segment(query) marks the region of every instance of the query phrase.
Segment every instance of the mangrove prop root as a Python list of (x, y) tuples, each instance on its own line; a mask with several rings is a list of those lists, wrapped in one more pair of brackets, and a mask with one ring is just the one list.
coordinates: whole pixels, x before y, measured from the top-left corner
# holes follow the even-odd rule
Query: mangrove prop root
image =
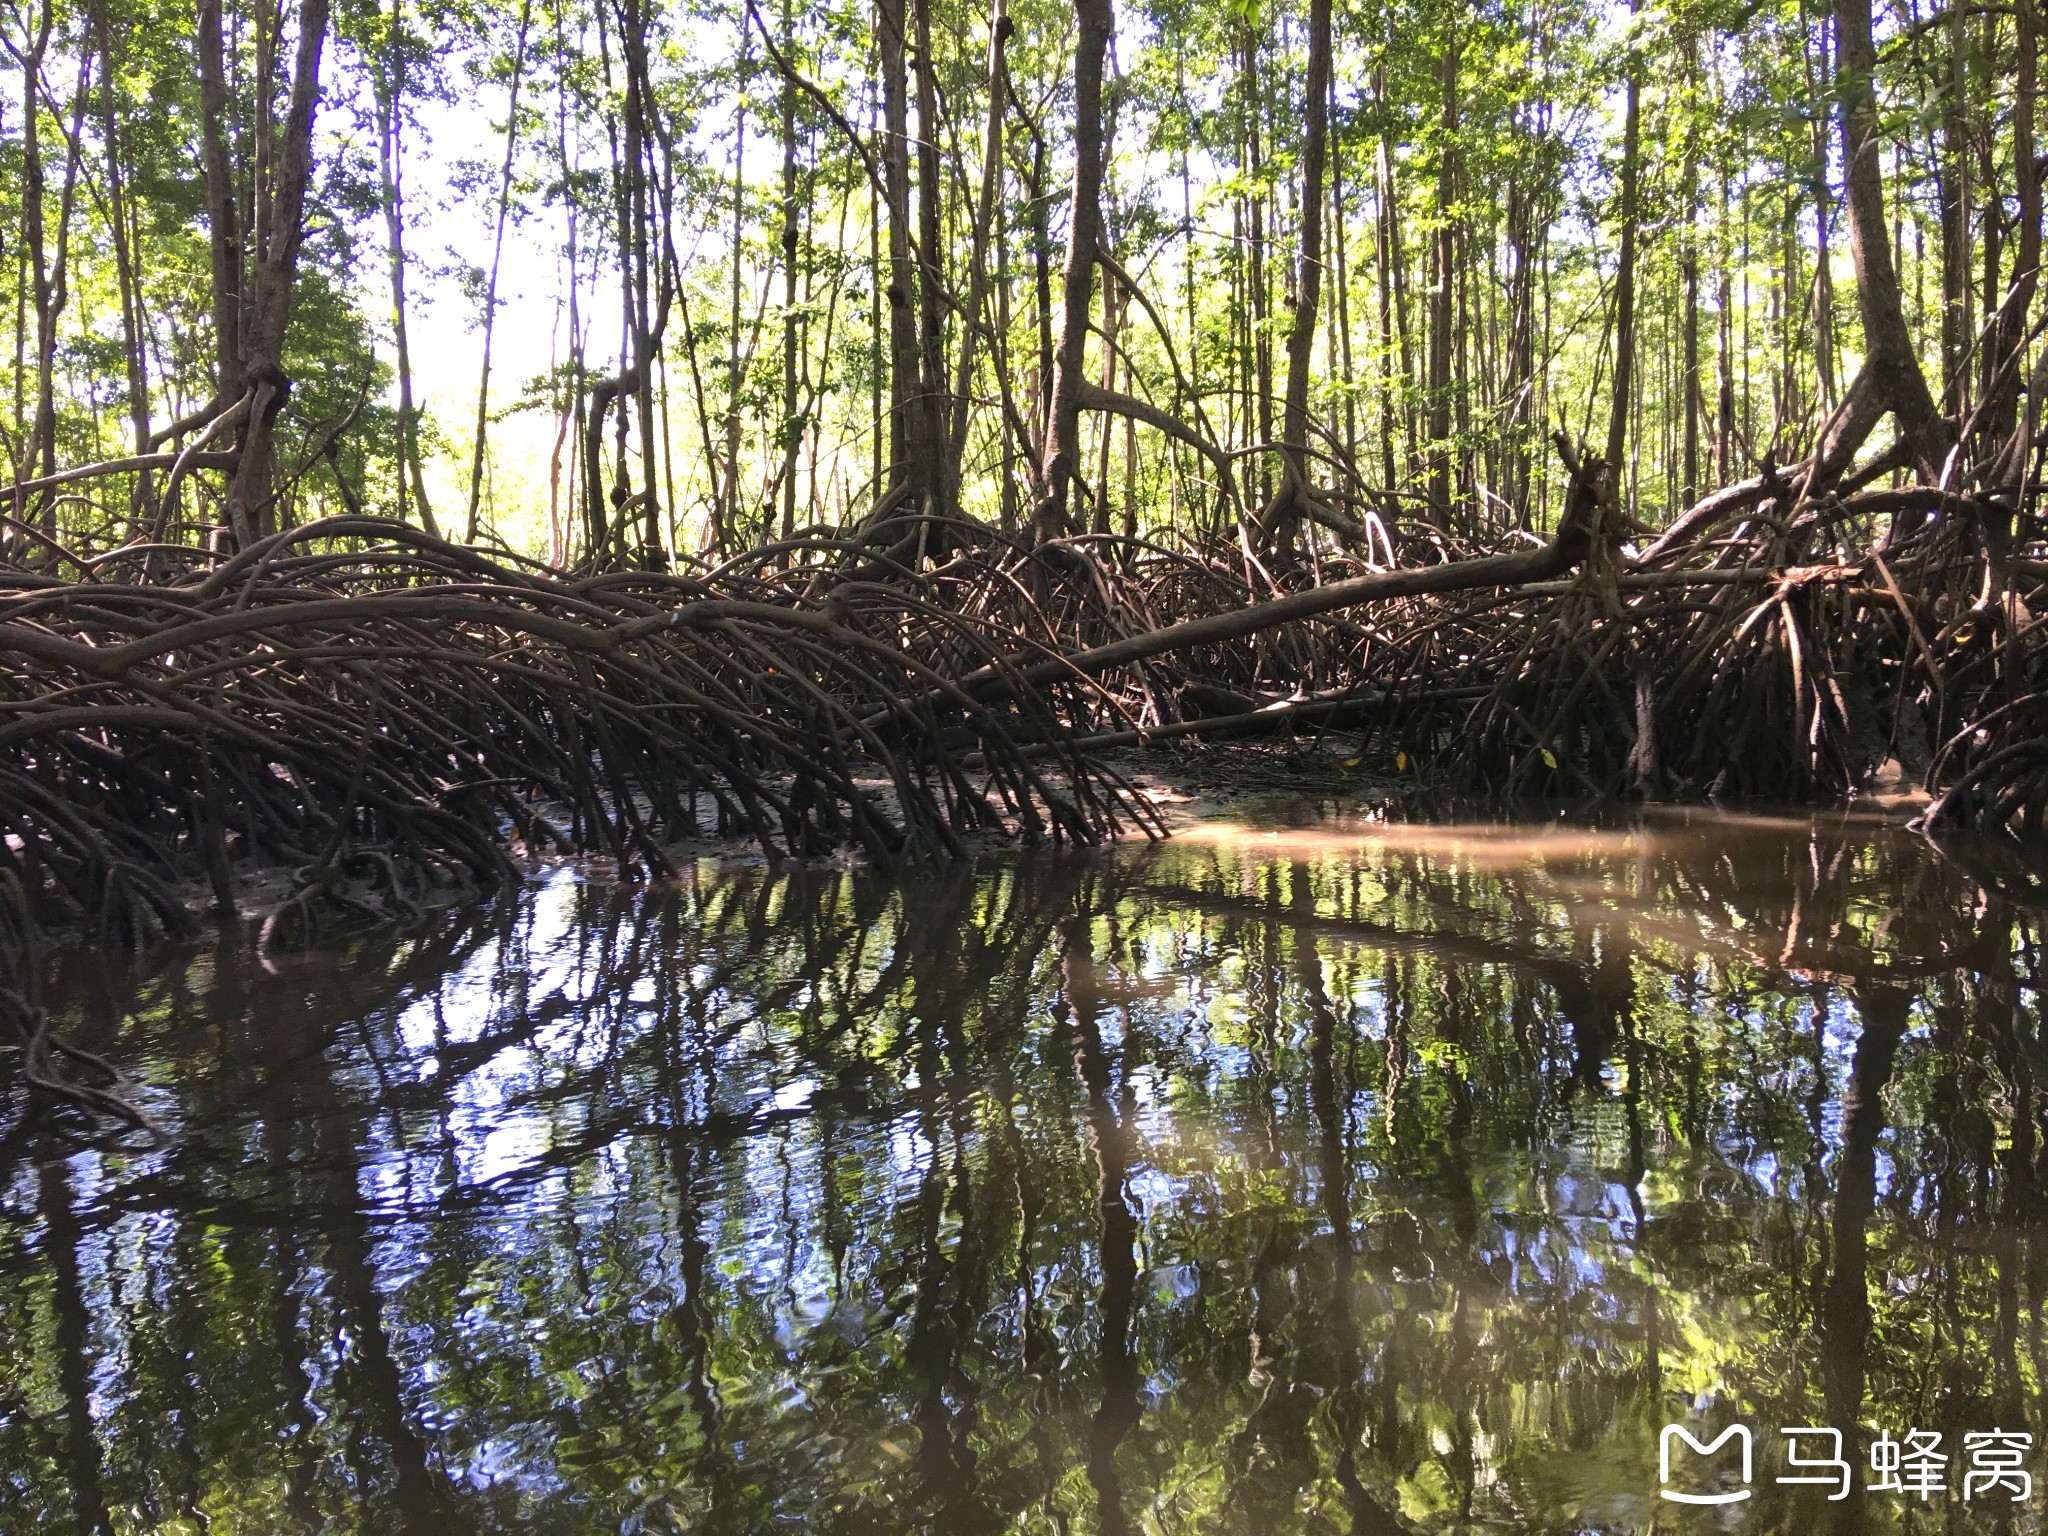
[[(194, 927), (198, 891), (232, 910), (252, 862), (289, 871), (259, 944), (303, 941), (335, 917), (418, 917), (430, 904), (503, 885), (526, 855), (607, 854), (625, 874), (666, 875), (677, 841), (750, 839), (774, 856), (855, 850), (885, 865), (956, 856), (978, 832), (1081, 845), (1161, 827), (1148, 802), (1096, 754), (1110, 746), (1266, 729), (1357, 729), (1372, 760), (1455, 787), (1503, 795), (1839, 796), (1891, 758), (1935, 795), (1925, 824), (2031, 836), (2048, 817), (2048, 662), (2041, 621), (2045, 552), (2008, 537), (1989, 554), (1994, 508), (1925, 489), (1835, 495), (1782, 476), (1636, 553), (1601, 462), (1566, 453), (1572, 481), (1557, 538), (1481, 549), (1414, 520), (1275, 580), (1221, 536), (1171, 544), (1097, 534), (1026, 544), (974, 523), (911, 517), (869, 537), (795, 537), (697, 572), (563, 572), (360, 516), (303, 525), (224, 557), (154, 545), (140, 558), (93, 549), (0, 571), (0, 965), (21, 967), (42, 936), (73, 931), (139, 950)], [(43, 1045), (25, 1079), (95, 1085)], [(0, 1042), (22, 1052), (43, 1037), (15, 995)]]

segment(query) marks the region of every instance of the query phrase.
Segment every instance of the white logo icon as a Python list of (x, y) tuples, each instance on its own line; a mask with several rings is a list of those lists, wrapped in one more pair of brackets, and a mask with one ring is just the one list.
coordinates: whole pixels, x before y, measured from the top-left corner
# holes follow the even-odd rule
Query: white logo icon
[[(1662, 1428), (1659, 1451), (1660, 1483), (1669, 1485), (1671, 1478), (1671, 1448), (1674, 1439), (1682, 1440), (1699, 1456), (1711, 1456), (1731, 1439), (1739, 1440), (1741, 1452), (1741, 1480), (1745, 1485), (1751, 1481), (1753, 1470), (1753, 1448), (1751, 1432), (1746, 1425), (1736, 1424), (1724, 1430), (1710, 1442), (1703, 1443), (1679, 1424), (1667, 1424)], [(1672, 1502), (1690, 1505), (1726, 1505), (1748, 1499), (1752, 1492), (1747, 1486), (1734, 1490), (1709, 1494), (1678, 1492), (1666, 1486), (1659, 1489), (1659, 1497)]]

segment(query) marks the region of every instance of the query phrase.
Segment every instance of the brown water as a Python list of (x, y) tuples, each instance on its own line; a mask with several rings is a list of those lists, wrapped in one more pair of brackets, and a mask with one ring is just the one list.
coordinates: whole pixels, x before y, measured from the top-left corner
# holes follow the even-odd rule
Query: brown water
[[(701, 867), (667, 890), (626, 891), (559, 872), (489, 914), (292, 958), (225, 944), (136, 985), (112, 962), (73, 962), (49, 991), (60, 1022), (130, 1067), (174, 1137), (163, 1147), (17, 1145), (0, 1175), (0, 1532), (492, 1532), (2038, 1530), (2044, 1495), (1966, 1481), (1972, 1432), (2042, 1433), (2047, 1271), (2040, 920), (1884, 821), (1677, 815), (1607, 826), (1401, 826), (1298, 808), (1107, 854), (1012, 860), (893, 882), (860, 872)], [(1871, 1489), (1871, 1443), (1941, 1432), (1945, 1493)], [(1842, 1428), (1851, 1488), (1781, 1484), (1791, 1426)], [(1750, 1427), (1753, 1476), (1678, 1446), (1660, 1486), (1659, 1432)], [(1751, 1495), (1706, 1509), (1661, 1500), (1659, 1490)]]

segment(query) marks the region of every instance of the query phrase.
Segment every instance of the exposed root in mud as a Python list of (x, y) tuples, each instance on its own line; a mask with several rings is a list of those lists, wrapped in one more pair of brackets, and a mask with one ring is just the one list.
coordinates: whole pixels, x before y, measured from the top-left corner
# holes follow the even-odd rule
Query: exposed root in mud
[(187, 889), (210, 889), (217, 910), (236, 910), (238, 869), (251, 859), (290, 871), (287, 893), (263, 926), (267, 942), (305, 939), (334, 914), (407, 915), (439, 892), (488, 890), (515, 874), (515, 854), (599, 853), (628, 875), (669, 874), (668, 845), (692, 838), (746, 836), (771, 852), (808, 857), (847, 847), (890, 865), (957, 855), (975, 832), (1081, 844), (1160, 827), (1152, 809), (1111, 771), (1072, 753), (1025, 753), (1063, 729), (1049, 702), (1028, 690), (980, 699), (953, 678), (1008, 661), (1029, 643), (939, 607), (910, 583), (844, 582), (805, 597), (786, 573), (569, 575), (487, 558), (397, 525), (346, 518), (277, 535), (226, 561), (139, 580), (146, 557), (80, 582), (12, 572), (0, 630), (0, 955), (21, 966), (42, 936), (71, 932), (138, 949), (193, 928)]
[[(2048, 812), (2048, 662), (2037, 612), (2048, 566), (1991, 503), (1917, 489), (1812, 496), (1786, 478), (1713, 509), (1637, 550), (1600, 461), (1561, 444), (1573, 477), (1557, 536), (1480, 550), (1416, 521), (1368, 546), (1273, 574), (1240, 541), (1173, 547), (1100, 535), (1022, 545), (976, 525), (931, 520), (778, 544), (697, 573), (564, 573), (362, 517), (304, 525), (227, 557), (141, 545), (0, 570), (0, 963), (21, 969), (51, 936), (80, 933), (137, 950), (194, 928), (199, 890), (231, 914), (254, 867), (283, 877), (262, 918), (266, 946), (303, 942), (340, 917), (397, 918), (506, 882), (523, 856), (599, 854), (629, 877), (666, 875), (678, 841), (744, 836), (776, 855), (851, 850), (890, 865), (957, 856), (978, 833), (1083, 845), (1162, 827), (1150, 804), (1098, 754), (1111, 746), (1338, 726), (1365, 733), (1368, 754), (1434, 785), (1493, 795), (1824, 798), (1852, 791), (1884, 763), (1934, 795), (1925, 824), (2031, 838)], [(22, 994), (0, 992), (0, 1041), (19, 1053), (22, 1083), (133, 1120), (100, 1069), (54, 1038)]]

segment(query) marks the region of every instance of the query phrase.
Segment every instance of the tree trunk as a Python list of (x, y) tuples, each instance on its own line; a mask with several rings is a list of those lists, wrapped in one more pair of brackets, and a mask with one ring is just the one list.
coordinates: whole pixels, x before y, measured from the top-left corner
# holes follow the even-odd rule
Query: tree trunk
[[(1832, 211), (1827, 165), (1826, 125), (1817, 113), (1812, 123), (1814, 170), (1812, 185), (1816, 226), (1813, 304), (1813, 330), (1820, 394), (1819, 407), (1825, 414), (1836, 402), (1838, 387), (1833, 306), (1831, 237)], [(1812, 61), (1809, 46), (1807, 72), (1813, 100), (1821, 100), (1823, 84)], [(1826, 22), (1822, 21), (1824, 45)]]
[(1455, 290), (1455, 142), (1459, 113), (1459, 43), (1454, 40), (1444, 48), (1440, 71), (1440, 136), (1436, 182), (1438, 226), (1433, 241), (1428, 393), (1428, 494), (1434, 513), (1447, 518), (1452, 511), (1451, 446), (1452, 421), (1451, 378)]
[(1323, 274), (1323, 233), (1332, 43), (1331, 0), (1310, 0), (1308, 56), (1305, 89), (1306, 122), (1302, 156), (1301, 213), (1296, 306), (1288, 342), (1288, 365), (1283, 416), (1283, 464), (1285, 479), (1273, 510), (1280, 520), (1267, 519), (1276, 549), (1290, 550), (1299, 534), (1301, 505), (1307, 494), (1308, 389)]
[(728, 533), (737, 539), (739, 456), (741, 425), (740, 398), (741, 376), (741, 310), (744, 200), (744, 148), (746, 132), (746, 106), (743, 91), (750, 74), (748, 67), (750, 36), (742, 17), (738, 69), (742, 91), (736, 111), (732, 169), (732, 211), (728, 318), (727, 395), (724, 433), (722, 490), (718, 498), (722, 522)]
[(201, 161), (209, 236), (212, 314), (216, 363), (216, 406), (225, 409), (246, 391), (241, 342), (241, 315), (245, 297), (243, 275), (245, 255), (238, 211), (240, 204), (237, 182), (228, 153), (227, 122), (231, 107), (225, 72), (220, 0), (198, 0), (197, 37), (201, 110)]
[(878, 505), (900, 488), (921, 509), (932, 489), (917, 304), (917, 271), (910, 232), (908, 90), (904, 0), (878, 0), (877, 12), (883, 92), (883, 177), (888, 223), (891, 408), (891, 486), (878, 494)]
[(398, 517), (403, 522), (408, 486), (418, 507), (421, 525), (430, 536), (440, 536), (423, 482), (407, 323), (406, 276), (401, 128), (405, 82), (402, 0), (392, 0), (384, 59), (372, 68), (378, 135), (378, 157), (391, 291), (398, 392)]
[(1717, 329), (1716, 466), (1717, 488), (1732, 483), (1737, 477), (1735, 470), (1736, 403), (1734, 353), (1734, 304), (1727, 235), (1729, 222), (1730, 176), (1724, 160), (1720, 170), (1720, 215), (1716, 244), (1717, 276)]
[[(1401, 482), (1396, 460), (1397, 429), (1394, 381), (1398, 363), (1400, 383), (1405, 387), (1409, 377), (1405, 327), (1397, 328), (1394, 310), (1396, 255), (1394, 247), (1397, 237), (1393, 206), (1394, 188), (1387, 138), (1383, 132), (1375, 143), (1375, 282), (1377, 306), (1378, 384), (1381, 445), (1381, 474), (1389, 491)], [(1375, 74), (1375, 105), (1384, 110), (1383, 81)], [(1405, 403), (1397, 413), (1403, 426), (1410, 418)], [(1412, 465), (1412, 445), (1407, 461)]]
[(1044, 468), (1045, 493), (1033, 513), (1034, 543), (1070, 532), (1068, 508), (1072, 478), (1081, 450), (1079, 439), (1080, 401), (1086, 378), (1086, 348), (1097, 248), (1101, 235), (1100, 199), (1103, 179), (1102, 89), (1106, 50), (1113, 27), (1112, 0), (1074, 0), (1078, 27), (1074, 71), (1074, 157), (1068, 251), (1063, 284), (1061, 330), (1055, 364)]
[(2036, 146), (2036, 125), (2039, 55), (2039, 19), (2034, 0), (2021, 0), (2016, 9), (2016, 52), (2015, 93), (2011, 117), (2012, 161), (2015, 170), (2017, 214), (2012, 274), (1999, 325), (1989, 342), (1987, 362), (2000, 375), (1996, 386), (1987, 395), (1985, 430), (1989, 441), (2003, 444), (2016, 422), (2021, 372), (2016, 354), (2024, 346), (2032, 302), (2038, 289), (2038, 269), (2042, 251), (2042, 186)]
[[(1347, 219), (1341, 135), (1333, 133), (1331, 145), (1331, 215), (1334, 251), (1336, 345), (1332, 348), (1331, 365), (1339, 370), (1344, 387), (1346, 469), (1355, 476), (1357, 471), (1358, 434), (1351, 310), (1351, 272), (1348, 258)], [(1334, 117), (1334, 86), (1330, 106)]]
[[(151, 406), (145, 345), (147, 328), (139, 263), (139, 242), (133, 236), (123, 160), (123, 136), (116, 106), (114, 54), (104, 16), (96, 18), (103, 67), (100, 89), (102, 138), (107, 159), (105, 212), (115, 259), (122, 318), (124, 360), (135, 455), (150, 453)], [(153, 476), (146, 469), (138, 474), (130, 514), (137, 533), (145, 526), (146, 510), (153, 506)]]
[[(1253, 373), (1249, 418), (1257, 422), (1258, 442), (1262, 448), (1275, 440), (1272, 419), (1273, 377), (1267, 259), (1266, 197), (1261, 117), (1263, 102), (1258, 65), (1258, 38), (1255, 32), (1248, 34), (1243, 45), (1244, 112), (1250, 186), (1248, 216), (1249, 339)], [(1270, 496), (1269, 456), (1263, 452), (1258, 456), (1260, 497)]]
[(482, 349), (470, 479), (465, 522), (465, 542), (474, 543), (478, 534), (482, 483), (487, 444), (489, 390), (498, 286), (517, 138), (519, 95), (532, 0), (522, 0), (512, 62), (505, 144), (501, 160), (491, 265), (486, 280), (481, 343)]
[(630, 484), (625, 451), (625, 404), (629, 397), (634, 406), (641, 460), (640, 491), (626, 499), (637, 502), (641, 525), (641, 561), (647, 569), (666, 569), (668, 561), (663, 539), (657, 472), (655, 385), (660, 345), (669, 312), (669, 270), (665, 245), (659, 252), (649, 244), (652, 231), (668, 229), (667, 206), (655, 206), (664, 189), (653, 173), (654, 138), (659, 127), (648, 41), (654, 13), (644, 0), (623, 0), (618, 9), (622, 55), (627, 75), (624, 111), (626, 177), (621, 252), (631, 357), (621, 382), (618, 483), (623, 488)]
[[(1870, 0), (1834, 0), (1838, 55), (1837, 92), (1844, 149), (1846, 199), (1853, 256), (1867, 352), (1858, 385), (1867, 377), (1872, 405), (1890, 409), (1923, 483), (1938, 483), (1953, 436), (1951, 426), (1937, 411), (1904, 320), (1898, 276), (1894, 268), (1884, 210)], [(1826, 462), (1845, 462), (1861, 435), (1849, 436), (1869, 411), (1849, 407), (1843, 427), (1822, 450)]]
[[(247, 276), (250, 295), (241, 337), (241, 370), (251, 396), (238, 464), (228, 489), (227, 508), (232, 535), (243, 547), (276, 527), (273, 483), (275, 422), (292, 386), (281, 365), (304, 226), (304, 208), (312, 170), (312, 133), (320, 89), (319, 68), (329, 17), (328, 0), (302, 0), (286, 117), (281, 125), (274, 121), (269, 90), (257, 91), (254, 184), (261, 190), (254, 203), (255, 219)], [(275, 67), (276, 36), (259, 26), (257, 79), (268, 82)]]
[(1943, 102), (1938, 182), (1942, 244), (1941, 358), (1943, 374), (1942, 410), (1960, 418), (1968, 407), (1968, 351), (1971, 338), (1971, 210), (1969, 129), (1966, 116), (1969, 78), (1964, 5), (1950, 5), (1946, 12), (1950, 74)]
[[(988, 105), (985, 119), (980, 183), (970, 240), (969, 287), (961, 336), (956, 389), (946, 451), (947, 480), (957, 487), (961, 479), (971, 411), (977, 340), (985, 328), (999, 345), (1005, 327), (990, 324), (984, 313), (989, 294), (988, 254), (999, 216), (997, 204), (1001, 185), (1006, 68), (1003, 50), (1014, 27), (1007, 13), (1007, 0), (995, 0), (987, 54)], [(1007, 490), (1010, 471), (1006, 456), (1000, 472)]]
[(1681, 385), (1684, 395), (1683, 412), (1681, 482), (1676, 508), (1688, 508), (1698, 499), (1701, 384), (1699, 341), (1699, 288), (1700, 284), (1698, 234), (1699, 201), (1697, 159), (1689, 144), (1685, 163), (1683, 204), (1681, 214), (1682, 352)]
[(2042, 186), (2036, 146), (2036, 122), (2040, 27), (2034, 0), (2021, 0), (2017, 7), (2017, 62), (2012, 123), (2012, 149), (2017, 185), (2017, 249), (2014, 256), (2012, 286), (1991, 351), (2003, 375), (1989, 398), (1987, 435), (2001, 455), (1989, 476), (1993, 494), (2005, 503), (2006, 515), (2018, 509), (2024, 490), (2026, 470), (2033, 457), (2033, 427), (2038, 421), (2040, 402), (2031, 391), (2025, 418), (2019, 410), (2020, 368), (2018, 354), (2026, 343), (2028, 314), (2038, 287), (2038, 268), (2042, 252)]
[[(1977, 349), (1978, 387), (1975, 400), (1988, 403), (1999, 361), (1993, 357), (1994, 343), (2000, 327), (2002, 255), (2006, 200), (1999, 182), (1997, 136), (1992, 127), (1993, 114), (1988, 105), (1973, 137), (1979, 160), (1978, 184), (1986, 214), (1981, 223), (1981, 312), (1986, 332)], [(1981, 15), (1982, 36), (1981, 55), (1992, 71), (1997, 69), (2000, 16), (1986, 9)], [(1978, 424), (1981, 429), (1986, 417), (1979, 415)]]
[[(83, 115), (90, 96), (94, 60), (88, 39), (81, 44), (54, 235), (56, 249), (50, 250), (46, 196), (47, 176), (41, 147), (40, 120), (43, 66), (54, 25), (54, 7), (45, 0), (26, 52), (7, 44), (21, 66), (23, 77), (23, 140), (22, 223), (36, 323), (35, 356), (35, 403), (24, 460), (31, 478), (46, 478), (56, 473), (55, 375), (59, 320), (69, 301), (69, 246), (81, 160)], [(47, 538), (56, 538), (56, 500), (45, 491), (33, 519)]]
[[(1617, 273), (1613, 392), (1605, 454), (1613, 485), (1619, 490), (1624, 484), (1622, 470), (1633, 391), (1636, 345), (1636, 271), (1639, 213), (1640, 135), (1640, 59), (1632, 40), (1627, 57), (1619, 219), (1620, 252)], [(1632, 24), (1635, 9), (1632, 3), (1630, 9)]]
[(910, 0), (916, 57), (917, 116), (918, 270), (919, 411), (931, 504), (927, 510), (948, 516), (957, 511), (958, 488), (948, 471), (944, 446), (949, 439), (950, 415), (944, 345), (944, 181), (939, 156), (941, 125), (931, 39), (930, 0)]
[[(783, 143), (781, 233), (781, 248), (784, 273), (784, 301), (782, 323), (782, 419), (779, 425), (781, 449), (781, 537), (786, 540), (795, 534), (796, 467), (804, 432), (798, 416), (800, 318), (797, 304), (799, 247), (798, 172), (795, 82), (785, 74), (780, 95), (780, 125)], [(783, 51), (788, 55), (793, 43), (792, 0), (784, 0), (781, 19)]]

